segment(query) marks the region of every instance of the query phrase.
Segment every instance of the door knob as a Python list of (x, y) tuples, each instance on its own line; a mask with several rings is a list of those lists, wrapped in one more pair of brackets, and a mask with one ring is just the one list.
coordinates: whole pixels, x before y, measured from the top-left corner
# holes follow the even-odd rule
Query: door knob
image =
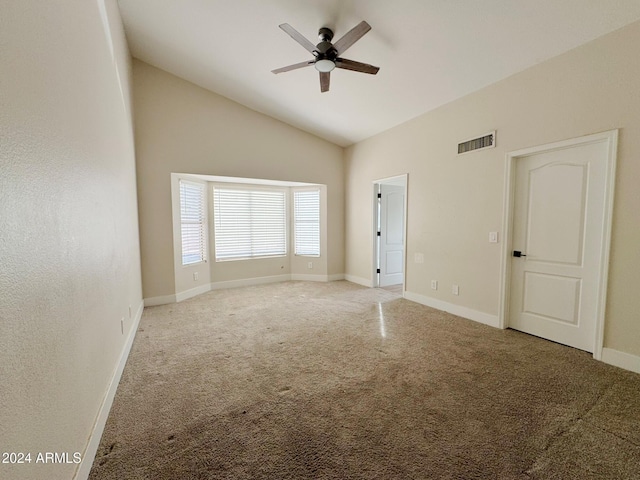
[(515, 250), (513, 252), (513, 257), (526, 257), (527, 255), (522, 253), (521, 251)]

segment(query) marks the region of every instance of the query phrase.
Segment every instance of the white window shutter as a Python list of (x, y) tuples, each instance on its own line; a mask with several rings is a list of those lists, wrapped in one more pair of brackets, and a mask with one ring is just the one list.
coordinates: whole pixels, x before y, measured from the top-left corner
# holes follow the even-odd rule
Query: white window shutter
[(196, 183), (187, 182), (180, 180), (180, 204), (182, 259), (182, 264), (186, 265), (201, 262), (206, 260), (206, 230), (204, 185)]
[(250, 190), (214, 187), (214, 210), (215, 250), (216, 261), (258, 257), (279, 256), (286, 255), (287, 250), (286, 233), (286, 200), (284, 191), (276, 190)]
[(311, 256), (320, 256), (320, 190), (296, 190), (294, 193), (294, 247), (296, 255)]

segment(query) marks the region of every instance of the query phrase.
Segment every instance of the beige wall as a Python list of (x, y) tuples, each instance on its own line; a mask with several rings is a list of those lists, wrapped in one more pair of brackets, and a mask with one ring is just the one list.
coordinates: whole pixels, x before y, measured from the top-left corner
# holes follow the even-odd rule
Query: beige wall
[[(144, 298), (169, 297), (177, 292), (174, 273), (171, 192), (171, 173), (200, 174), (326, 184), (328, 210), (326, 274), (342, 274), (344, 270), (344, 176), (342, 148), (259, 113), (135, 59), (133, 66), (138, 191)], [(282, 274), (281, 262), (272, 260), (229, 263), (212, 267), (211, 282)], [(192, 284), (195, 289), (208, 279), (204, 276)]]
[[(640, 196), (638, 186), (640, 174), (640, 58), (636, 53), (640, 40), (640, 22), (630, 26), (477, 92), (351, 147), (346, 150), (346, 274), (366, 279), (371, 279), (372, 243), (370, 236), (372, 212), (371, 181), (402, 173), (409, 173), (406, 289), (414, 293), (492, 315), (499, 314), (500, 244), (488, 244), (488, 231), (500, 231), (502, 222), (505, 158), (507, 152), (620, 127), (618, 165), (605, 336), (605, 347), (640, 356), (640, 296), (637, 291), (640, 284)], [(495, 129), (497, 133), (497, 148), (460, 156), (456, 155), (456, 144)], [(424, 253), (424, 264), (414, 264), (414, 253)], [(430, 279), (440, 281), (439, 291), (430, 290)], [(460, 285), (460, 296), (450, 294), (453, 283)]]
[[(35, 464), (37, 452), (83, 452), (124, 347), (131, 325), (129, 305), (135, 314), (142, 305), (133, 137), (129, 106), (129, 56), (115, 1), (109, 0), (107, 8), (112, 25), (113, 53), (105, 35), (97, 0), (2, 1), (0, 23), (2, 105), (0, 109), (0, 451), (33, 453), (31, 465), (0, 465), (0, 477), (10, 479), (72, 479), (76, 464)], [(124, 335), (119, 320), (125, 318)]]

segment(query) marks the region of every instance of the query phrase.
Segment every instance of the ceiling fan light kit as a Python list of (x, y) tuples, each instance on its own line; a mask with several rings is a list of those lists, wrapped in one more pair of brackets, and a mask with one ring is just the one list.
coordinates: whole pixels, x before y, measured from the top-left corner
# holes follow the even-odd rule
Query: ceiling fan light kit
[(281, 24), (279, 27), (288, 34), (305, 49), (313, 55), (314, 59), (280, 68), (272, 71), (275, 74), (281, 73), (313, 65), (320, 75), (321, 92), (329, 92), (330, 72), (336, 68), (338, 68), (375, 75), (379, 71), (379, 67), (339, 57), (343, 53), (370, 30), (371, 26), (364, 20), (348, 32), (339, 40), (335, 44), (331, 43), (334, 34), (332, 30), (326, 27), (320, 28), (318, 34), (320, 41), (316, 46), (288, 24)]
[(330, 72), (334, 69), (336, 65), (334, 61), (327, 59), (322, 59), (315, 62), (314, 65), (317, 71), (322, 72), (326, 72), (326, 73)]

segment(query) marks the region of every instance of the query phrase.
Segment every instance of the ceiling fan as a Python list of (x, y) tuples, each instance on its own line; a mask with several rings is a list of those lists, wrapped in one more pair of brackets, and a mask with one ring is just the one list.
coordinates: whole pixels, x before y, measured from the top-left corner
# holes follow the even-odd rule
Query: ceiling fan
[(329, 92), (330, 78), (330, 73), (334, 68), (338, 68), (375, 75), (379, 71), (378, 67), (340, 57), (343, 53), (370, 30), (371, 26), (363, 20), (335, 43), (331, 43), (334, 34), (332, 30), (326, 27), (320, 28), (318, 34), (320, 41), (316, 46), (287, 23), (278, 26), (315, 57), (311, 60), (272, 70), (274, 74), (281, 73), (313, 65), (319, 72), (321, 92)]

